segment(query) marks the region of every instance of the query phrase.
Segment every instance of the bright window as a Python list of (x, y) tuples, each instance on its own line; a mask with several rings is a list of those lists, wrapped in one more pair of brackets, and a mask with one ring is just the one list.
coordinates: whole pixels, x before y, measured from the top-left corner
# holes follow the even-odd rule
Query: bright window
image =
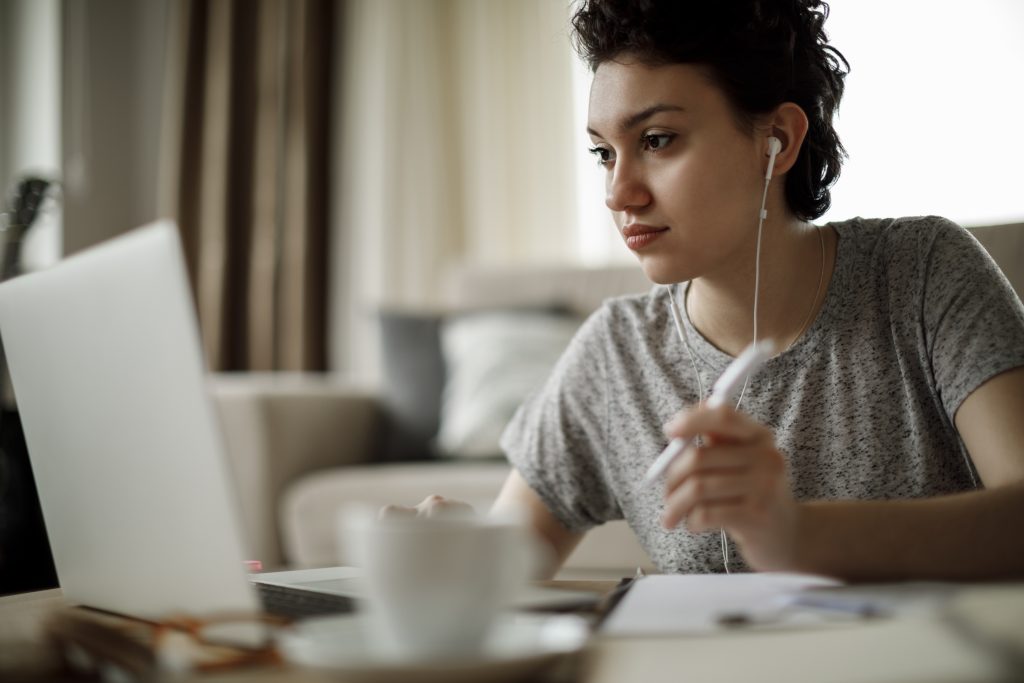
[[(819, 222), (859, 216), (943, 215), (967, 226), (1024, 221), (1024, 140), (1020, 122), (1024, 106), (1024, 88), (1020, 87), (1024, 66), (1024, 3), (1019, 0), (976, 0), (970, 3), (936, 0), (834, 0), (826, 27), (831, 41), (849, 60), (851, 67), (837, 128), (849, 154), (838, 183), (833, 187), (833, 207)], [(578, 63), (575, 97), (579, 136), (578, 202), (581, 219), (579, 238), (581, 259), (588, 264), (630, 259), (615, 234), (603, 202), (603, 176), (586, 152), (589, 141), (584, 131), (590, 74)]]

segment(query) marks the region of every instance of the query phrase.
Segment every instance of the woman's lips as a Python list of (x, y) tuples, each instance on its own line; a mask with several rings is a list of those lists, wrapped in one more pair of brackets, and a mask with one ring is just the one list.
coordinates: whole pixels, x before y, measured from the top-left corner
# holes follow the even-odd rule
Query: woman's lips
[(622, 231), (627, 247), (635, 251), (642, 249), (648, 246), (670, 229), (666, 227), (659, 228), (652, 226), (634, 224), (625, 227)]

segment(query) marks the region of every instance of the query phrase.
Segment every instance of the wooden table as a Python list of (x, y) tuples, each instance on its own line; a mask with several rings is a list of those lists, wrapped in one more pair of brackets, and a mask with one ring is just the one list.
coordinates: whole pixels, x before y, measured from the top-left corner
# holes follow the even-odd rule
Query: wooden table
[(921, 618), (883, 620), (821, 631), (802, 630), (728, 634), (724, 636), (679, 638), (599, 639), (587, 681), (593, 683), (640, 681), (647, 683), (690, 681), (789, 683), (800, 681), (851, 683), (900, 682), (959, 683), (1006, 680), (995, 658), (968, 644), (935, 620)]
[[(1024, 674), (1024, 669), (1008, 672), (1006, 660), (957, 633), (947, 622), (932, 615), (873, 620), (819, 630), (740, 631), (710, 636), (618, 638), (596, 635), (579, 679), (583, 683), (650, 683), (690, 681), (789, 683), (796, 681), (867, 683), (895, 682), (962, 683), (998, 681)], [(0, 681), (53, 681), (57, 658), (42, 642), (39, 629), (47, 615), (66, 605), (57, 590), (0, 599)], [(271, 669), (256, 671), (250, 669), (231, 674), (205, 675), (199, 679), (208, 682), (259, 681), (322, 682), (324, 678), (296, 669)], [(613, 586), (611, 582), (555, 582), (558, 587), (607, 591)], [(1019, 587), (1017, 606), (1024, 586)]]
[(0, 681), (25, 680), (51, 680), (58, 670), (54, 653), (46, 647), (41, 635), (42, 623), (48, 615), (66, 604), (58, 589), (21, 595), (0, 597)]

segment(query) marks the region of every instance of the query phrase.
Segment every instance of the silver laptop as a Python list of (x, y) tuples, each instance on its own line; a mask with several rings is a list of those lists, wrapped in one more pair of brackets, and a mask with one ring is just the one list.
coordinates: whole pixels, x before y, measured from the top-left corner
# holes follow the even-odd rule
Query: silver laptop
[[(77, 603), (137, 616), (154, 616), (174, 612), (207, 613), (261, 609), (247, 570), (238, 510), (212, 400), (207, 390), (200, 338), (176, 226), (171, 222), (160, 222), (134, 231), (64, 260), (49, 270), (26, 275), (0, 285), (0, 327), (58, 576), (65, 597)], [(300, 588), (323, 595), (359, 597), (359, 570), (349, 566), (258, 575), (254, 577), (276, 588)], [(585, 602), (594, 596), (571, 591), (531, 591), (518, 602), (525, 606), (561, 605)]]

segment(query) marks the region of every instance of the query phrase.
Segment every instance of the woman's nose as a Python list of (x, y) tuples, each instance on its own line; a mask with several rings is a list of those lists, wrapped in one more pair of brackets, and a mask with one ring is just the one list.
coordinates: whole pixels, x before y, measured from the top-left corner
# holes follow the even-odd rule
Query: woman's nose
[(632, 208), (643, 207), (651, 202), (651, 195), (643, 178), (634, 164), (618, 160), (609, 175), (606, 186), (606, 205), (611, 211), (621, 212)]

